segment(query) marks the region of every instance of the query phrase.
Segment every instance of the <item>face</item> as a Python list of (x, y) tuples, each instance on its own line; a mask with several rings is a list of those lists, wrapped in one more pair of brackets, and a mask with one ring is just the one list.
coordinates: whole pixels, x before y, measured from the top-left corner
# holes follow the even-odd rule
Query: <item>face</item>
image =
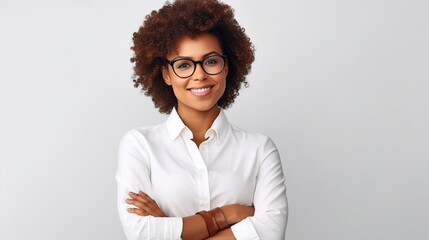
[[(225, 66), (222, 71), (215, 75), (208, 74), (219, 59), (214, 56), (223, 54), (218, 39), (213, 35), (206, 33), (198, 35), (195, 39), (185, 36), (178, 41), (174, 50), (165, 57), (171, 62), (177, 61), (174, 65), (175, 73), (171, 65), (164, 67), (162, 72), (165, 83), (171, 86), (178, 101), (177, 104), (179, 113), (184, 113), (190, 111), (195, 111), (204, 112), (212, 110), (217, 110), (217, 102), (224, 93), (226, 84), (226, 78), (228, 71), (227, 63), (225, 58)], [(204, 61), (200, 64), (196, 63), (196, 68), (193, 74), (184, 78), (177, 76), (176, 73), (182, 76), (188, 75), (193, 72), (182, 75), (180, 71), (186, 72), (192, 62), (186, 60), (182, 62), (182, 58), (195, 61)], [(207, 72), (204, 71), (202, 65), (203, 65)]]

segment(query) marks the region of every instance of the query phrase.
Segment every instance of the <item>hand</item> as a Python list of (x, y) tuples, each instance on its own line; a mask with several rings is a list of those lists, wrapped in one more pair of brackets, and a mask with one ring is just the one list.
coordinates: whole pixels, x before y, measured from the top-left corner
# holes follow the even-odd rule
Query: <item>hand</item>
[(224, 213), (225, 216), (228, 223), (228, 224), (232, 225), (236, 223), (241, 221), (246, 218), (254, 215), (254, 210), (256, 209), (252, 206), (247, 206), (236, 204), (232, 204), (221, 207), (221, 208)]
[(130, 191), (129, 196), (132, 198), (126, 200), (126, 203), (133, 205), (138, 208), (127, 208), (128, 212), (136, 214), (140, 216), (147, 216), (162, 217), (166, 217), (166, 216), (155, 201), (146, 194), (140, 190), (139, 194), (134, 193)]

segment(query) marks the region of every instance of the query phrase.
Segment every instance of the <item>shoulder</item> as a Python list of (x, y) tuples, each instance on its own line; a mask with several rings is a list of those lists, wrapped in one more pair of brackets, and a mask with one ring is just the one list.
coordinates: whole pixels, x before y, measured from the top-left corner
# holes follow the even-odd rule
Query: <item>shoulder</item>
[(139, 127), (132, 129), (125, 133), (120, 142), (120, 145), (127, 145), (131, 144), (144, 145), (150, 141), (156, 139), (157, 137), (166, 135), (166, 131), (167, 131), (165, 124), (166, 123), (164, 123), (153, 126), (147, 126)]
[(234, 125), (230, 124), (230, 128), (232, 136), (242, 143), (246, 144), (250, 147), (257, 147), (258, 149), (262, 149), (266, 151), (272, 151), (277, 149), (277, 148), (272, 139), (268, 136), (260, 132), (255, 131), (251, 131), (243, 129)]
[(150, 153), (158, 138), (155, 136), (166, 136), (162, 133), (165, 131), (165, 124), (160, 124), (155, 126), (141, 127), (135, 128), (126, 132), (120, 141), (119, 146), (118, 157), (119, 165), (118, 169), (126, 169), (130, 166), (150, 166)]
[[(235, 146), (235, 151), (240, 152), (246, 156), (254, 156), (256, 161), (261, 164), (270, 156), (279, 156), (278, 150), (272, 139), (268, 136), (260, 132), (254, 131), (245, 130), (236, 126), (230, 124), (230, 138), (228, 142), (228, 145)], [(276, 157), (277, 160), (280, 157)], [(230, 143), (229, 141), (234, 141)]]

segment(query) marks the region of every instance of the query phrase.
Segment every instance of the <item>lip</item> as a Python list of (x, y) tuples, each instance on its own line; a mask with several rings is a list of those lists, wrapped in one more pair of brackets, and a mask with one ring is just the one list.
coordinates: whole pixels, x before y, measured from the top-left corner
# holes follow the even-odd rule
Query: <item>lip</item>
[(195, 96), (200, 97), (206, 96), (210, 94), (211, 93), (214, 86), (212, 85), (207, 85), (203, 86), (200, 86), (194, 87), (187, 89), (189, 92)]

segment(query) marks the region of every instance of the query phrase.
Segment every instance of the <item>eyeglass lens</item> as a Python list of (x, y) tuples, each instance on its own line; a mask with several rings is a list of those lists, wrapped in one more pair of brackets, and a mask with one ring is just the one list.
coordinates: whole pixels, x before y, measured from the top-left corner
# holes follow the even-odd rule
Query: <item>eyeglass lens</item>
[[(203, 69), (207, 74), (214, 75), (219, 73), (223, 70), (224, 66), (224, 59), (220, 56), (216, 55), (214, 56), (210, 56), (204, 59), (201, 64)], [(196, 63), (198, 62), (195, 62), (189, 59), (181, 59), (174, 62), (173, 67), (174, 72), (180, 77), (187, 77), (191, 76), (194, 72), (196, 68)]]

